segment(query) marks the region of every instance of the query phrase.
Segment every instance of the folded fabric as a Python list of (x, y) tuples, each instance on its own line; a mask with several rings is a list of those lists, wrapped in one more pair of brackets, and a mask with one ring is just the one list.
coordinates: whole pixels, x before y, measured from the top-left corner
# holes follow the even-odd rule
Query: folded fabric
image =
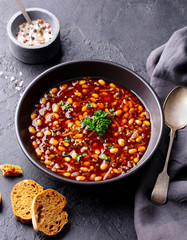
[[(160, 206), (153, 204), (150, 199), (152, 190), (154, 186), (158, 174), (162, 171), (166, 156), (168, 147), (169, 135), (169, 128), (165, 126), (163, 136), (158, 149), (143, 171), (142, 178), (135, 197), (135, 208), (134, 215), (135, 227), (138, 239), (139, 240), (187, 240), (187, 127), (177, 131), (176, 137), (174, 141), (168, 169), (168, 173), (170, 177), (170, 182), (168, 194), (168, 200), (165, 205)], [(169, 92), (175, 87), (180, 85), (187, 86), (187, 27), (184, 27), (173, 34), (167, 43), (153, 51), (150, 55), (147, 61), (147, 67), (148, 73), (151, 79), (151, 85), (157, 93), (160, 98), (162, 104)]]

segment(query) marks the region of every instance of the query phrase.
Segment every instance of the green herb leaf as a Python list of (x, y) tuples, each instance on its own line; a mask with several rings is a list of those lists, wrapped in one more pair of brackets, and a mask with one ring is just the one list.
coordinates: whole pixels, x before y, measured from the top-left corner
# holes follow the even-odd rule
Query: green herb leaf
[(94, 116), (92, 118), (89, 116), (87, 116), (83, 122), (83, 125), (89, 128), (93, 131), (96, 131), (98, 135), (102, 135), (107, 131), (110, 124), (111, 124), (111, 120), (108, 117), (108, 113), (104, 111), (98, 110), (99, 111), (95, 111)]
[(71, 107), (72, 106), (68, 103), (66, 103), (63, 107), (65, 111), (68, 111)]
[(92, 104), (90, 100), (87, 104), (87, 105), (90, 109), (92, 106)]
[(84, 152), (82, 155), (82, 156), (86, 156), (88, 154)]
[(65, 156), (69, 156), (70, 154), (71, 153), (63, 152), (62, 155)]
[(114, 117), (117, 116), (115, 114), (115, 110), (116, 109), (113, 108), (109, 109), (110, 114)]
[(80, 131), (82, 129), (79, 127), (77, 127), (77, 130)]
[(61, 102), (57, 103), (57, 107), (58, 105), (59, 107), (64, 104), (63, 101), (59, 101)]
[(121, 135), (124, 133), (122, 132), (118, 133)]
[(111, 144), (107, 147), (110, 149), (114, 146)]
[(80, 159), (81, 155), (77, 154), (75, 159), (76, 161), (80, 161)]
[(105, 154), (101, 154), (100, 153), (99, 158), (106, 161), (110, 161), (110, 157), (109, 157)]
[(72, 140), (67, 137), (65, 137), (64, 140), (64, 142), (68, 142), (71, 143), (69, 142)]

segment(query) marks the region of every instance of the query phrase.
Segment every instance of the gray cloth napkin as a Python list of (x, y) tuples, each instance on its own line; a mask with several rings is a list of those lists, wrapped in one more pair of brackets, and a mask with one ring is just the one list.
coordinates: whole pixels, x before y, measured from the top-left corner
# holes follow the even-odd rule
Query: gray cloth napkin
[[(169, 163), (168, 173), (170, 177), (170, 182), (168, 196), (168, 200), (165, 205), (159, 206), (153, 204), (150, 199), (151, 193), (157, 177), (160, 172), (162, 171), (165, 160), (168, 147), (169, 135), (169, 128), (165, 126), (163, 136), (158, 149), (143, 171), (143, 177), (137, 190), (135, 198), (135, 206), (134, 215), (135, 227), (138, 239), (139, 240), (187, 240), (187, 127), (178, 131), (174, 142)], [(173, 34), (167, 43), (153, 51), (150, 55), (147, 61), (147, 67), (148, 73), (151, 79), (151, 84), (160, 98), (162, 104), (168, 93), (175, 87), (179, 85), (187, 86), (187, 27), (184, 27)]]

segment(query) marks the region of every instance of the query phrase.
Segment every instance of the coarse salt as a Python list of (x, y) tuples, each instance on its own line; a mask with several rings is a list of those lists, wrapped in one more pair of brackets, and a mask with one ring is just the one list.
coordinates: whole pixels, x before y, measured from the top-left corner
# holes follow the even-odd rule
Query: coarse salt
[(52, 38), (52, 29), (48, 23), (43, 19), (32, 20), (32, 24), (27, 23), (29, 22), (24, 23), (19, 26), (19, 32), (15, 35), (17, 35), (17, 40), (21, 43), (25, 45), (31, 46), (35, 46), (46, 43), (47, 42)]

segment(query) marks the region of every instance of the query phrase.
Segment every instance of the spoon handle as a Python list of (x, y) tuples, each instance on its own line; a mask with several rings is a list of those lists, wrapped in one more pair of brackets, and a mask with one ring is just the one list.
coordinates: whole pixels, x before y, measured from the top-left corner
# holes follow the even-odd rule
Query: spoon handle
[(30, 18), (23, 5), (21, 1), (22, 0), (15, 0), (15, 1), (20, 9), (25, 18), (28, 23), (32, 24), (32, 22)]
[(168, 150), (167, 154), (166, 159), (163, 170), (158, 176), (154, 187), (152, 192), (151, 197), (152, 202), (159, 205), (163, 205), (166, 202), (167, 198), (169, 183), (169, 177), (167, 173), (168, 164), (172, 147), (175, 135), (176, 130), (171, 128), (170, 134), (170, 138)]

